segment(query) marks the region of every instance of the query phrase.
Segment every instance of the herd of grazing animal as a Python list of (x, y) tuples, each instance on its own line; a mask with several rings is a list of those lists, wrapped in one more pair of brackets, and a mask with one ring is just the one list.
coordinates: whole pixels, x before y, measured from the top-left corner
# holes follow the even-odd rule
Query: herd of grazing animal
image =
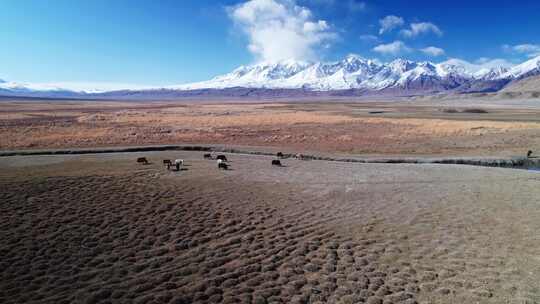
[(181, 159), (176, 159), (173, 164), (172, 160), (166, 159), (164, 160), (163, 161), (163, 165), (167, 167), (167, 171), (171, 169), (171, 167), (175, 169), (175, 171), (180, 171), (181, 166), (183, 166), (184, 161)]
[[(216, 160), (218, 169), (221, 170), (228, 170), (230, 165), (229, 166), (227, 158), (224, 154), (220, 154), (214, 157), (214, 153), (207, 153), (202, 156), (206, 159)], [(174, 162), (169, 159), (163, 159), (163, 165), (167, 167), (167, 170), (171, 170), (172, 167), (174, 171), (180, 171), (182, 166), (184, 165), (184, 159), (175, 159)], [(277, 159), (273, 159), (270, 164), (273, 166), (283, 167), (280, 159), (286, 158), (282, 152), (278, 152), (276, 155)], [(146, 165), (150, 164), (146, 157), (140, 157), (136, 159), (137, 163), (141, 164)], [(310, 157), (302, 154), (297, 154), (292, 157), (301, 160), (310, 160)], [(527, 158), (533, 158), (533, 151), (529, 150), (527, 153)], [(290, 155), (287, 156), (290, 157)]]
[[(216, 159), (218, 169), (223, 170), (228, 170), (230, 165), (229, 166), (227, 158), (224, 154), (220, 154), (214, 157), (213, 153), (207, 153), (203, 155), (204, 159)], [(167, 167), (167, 170), (171, 170), (172, 167), (174, 171), (180, 171), (182, 166), (184, 165), (184, 159), (178, 159), (174, 160), (174, 162), (169, 159), (163, 159), (163, 165)], [(286, 158), (282, 152), (278, 152), (276, 155), (277, 159), (273, 159), (271, 162), (271, 166), (279, 166), (279, 167), (283, 166), (280, 159)], [(147, 165), (149, 164), (148, 160), (144, 157), (137, 158), (137, 163)], [(302, 159), (304, 158), (296, 156), (296, 158)]]

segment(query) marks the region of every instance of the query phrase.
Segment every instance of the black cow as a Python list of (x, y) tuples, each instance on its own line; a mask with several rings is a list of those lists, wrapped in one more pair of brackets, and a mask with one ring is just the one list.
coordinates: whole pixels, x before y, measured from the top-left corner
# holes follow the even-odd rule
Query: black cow
[(527, 154), (527, 157), (530, 158), (531, 157), (533, 152), (531, 151), (533, 150), (529, 150)]
[(222, 163), (218, 163), (218, 169), (228, 170), (228, 165), (226, 163), (220, 162)]
[(280, 161), (280, 160), (275, 159), (277, 160), (272, 160), (271, 164), (274, 166), (282, 166), (281, 162)]
[(225, 162), (227, 161), (227, 159), (225, 155), (219, 154), (221, 155), (217, 155), (216, 159), (219, 160), (221, 160)]
[(284, 154), (282, 152), (278, 152), (276, 156), (279, 158), (284, 158)]
[(144, 157), (141, 157), (137, 158), (137, 163), (140, 163), (145, 165), (149, 164), (148, 160)]
[(208, 153), (206, 154), (204, 154), (204, 159), (212, 159), (212, 154)]

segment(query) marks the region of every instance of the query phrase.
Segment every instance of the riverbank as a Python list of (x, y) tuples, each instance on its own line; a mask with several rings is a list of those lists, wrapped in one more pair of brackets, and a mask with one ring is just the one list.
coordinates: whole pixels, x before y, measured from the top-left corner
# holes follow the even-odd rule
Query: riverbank
[[(300, 155), (305, 160), (319, 160), (341, 162), (374, 163), (397, 164), (452, 164), (494, 167), (521, 168), (540, 168), (540, 157), (517, 157), (505, 158), (483, 157), (447, 157), (443, 158), (423, 157), (366, 157), (350, 155), (349, 157), (336, 156), (293, 153), (282, 153), (284, 158), (292, 158)], [(75, 155), (92, 154), (115, 153), (152, 152), (167, 151), (189, 151), (212, 152), (219, 152), (239, 154), (258, 155), (275, 156), (276, 152), (266, 150), (262, 148), (244, 147), (237, 147), (233, 148), (224, 146), (202, 145), (159, 145), (155, 146), (123, 147), (77, 149), (20, 150), (10, 151), (0, 151), (0, 157), (15, 156), (48, 155)]]

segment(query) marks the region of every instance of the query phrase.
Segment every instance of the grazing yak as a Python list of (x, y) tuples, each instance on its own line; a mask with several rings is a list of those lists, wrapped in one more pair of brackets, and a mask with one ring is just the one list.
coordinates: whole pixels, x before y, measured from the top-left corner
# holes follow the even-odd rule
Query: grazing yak
[(212, 155), (213, 154), (207, 153), (205, 154), (204, 155), (204, 159), (212, 159), (213, 158)]
[(149, 164), (148, 160), (144, 157), (141, 157), (137, 158), (137, 163), (143, 164), (145, 165)]
[(277, 160), (272, 160), (271, 164), (274, 166), (282, 166), (281, 162), (279, 161), (281, 160), (275, 159)]
[(219, 160), (221, 160), (225, 162), (227, 161), (227, 159), (225, 155), (219, 154), (221, 155), (217, 155), (216, 159)]
[(184, 163), (183, 159), (176, 159), (174, 163), (175, 167), (176, 167), (176, 171), (180, 171), (180, 167), (183, 166)]
[(167, 167), (167, 170), (169, 170), (172, 165), (172, 164), (171, 160), (167, 159), (163, 160), (163, 165)]
[(278, 152), (276, 156), (279, 158), (284, 158), (284, 154), (282, 152)]
[(228, 165), (226, 163), (222, 162), (218, 162), (218, 169), (228, 170)]
[(532, 150), (529, 150), (527, 153), (527, 157), (530, 158), (531, 157), (533, 153)]

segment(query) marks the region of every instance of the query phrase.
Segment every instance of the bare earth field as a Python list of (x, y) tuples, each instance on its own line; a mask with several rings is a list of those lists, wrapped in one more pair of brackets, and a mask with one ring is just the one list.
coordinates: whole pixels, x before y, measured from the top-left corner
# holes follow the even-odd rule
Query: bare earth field
[(533, 101), (510, 104), (490, 102), (477, 102), (480, 108), (488, 113), (464, 113), (469, 107), (464, 106), (465, 102), (428, 102), (420, 100), (394, 103), (388, 102), (336, 103), (327, 102), (309, 103), (242, 103), (218, 104), (150, 102), (58, 101), (45, 102), (3, 101), (0, 105), (0, 150), (25, 149), (122, 146), (157, 144), (216, 144), (273, 147), (278, 147), (288, 151), (312, 151), (375, 155), (427, 155), (500, 156), (523, 155), (529, 150), (540, 150), (540, 103)]
[[(0, 303), (423, 303), (536, 303), (540, 301), (540, 237), (540, 174), (519, 170), (450, 165), (394, 165), (284, 160), (284, 167), (270, 167), (270, 157), (228, 154), (232, 170), (218, 171), (214, 161), (204, 160), (199, 152), (153, 152), (72, 156), (18, 156), (0, 157)], [(160, 163), (165, 158), (183, 158), (186, 162), (185, 171), (173, 172), (165, 170)], [(136, 165), (135, 157), (148, 156), (151, 165)]]
[[(282, 167), (270, 166), (270, 157), (228, 153), (232, 170), (219, 171), (214, 160), (203, 160), (202, 152), (173, 152), (123, 153), (76, 155), (0, 157), (0, 303), (359, 303), (380, 304), (403, 303), (540, 303), (540, 174), (533, 171), (453, 165), (372, 164), (284, 159)], [(473, 109), (464, 100), (434, 102), (420, 99), (398, 102), (237, 103), (211, 104), (170, 102), (0, 101), (0, 150), (78, 148), (164, 144), (203, 144), (252, 147), (269, 151), (367, 155), (468, 156), (523, 156), (527, 150), (540, 151), (540, 102), (479, 101)], [(161, 160), (183, 158), (186, 164), (181, 172), (166, 171)], [(140, 166), (134, 160), (144, 155), (152, 163)]]

